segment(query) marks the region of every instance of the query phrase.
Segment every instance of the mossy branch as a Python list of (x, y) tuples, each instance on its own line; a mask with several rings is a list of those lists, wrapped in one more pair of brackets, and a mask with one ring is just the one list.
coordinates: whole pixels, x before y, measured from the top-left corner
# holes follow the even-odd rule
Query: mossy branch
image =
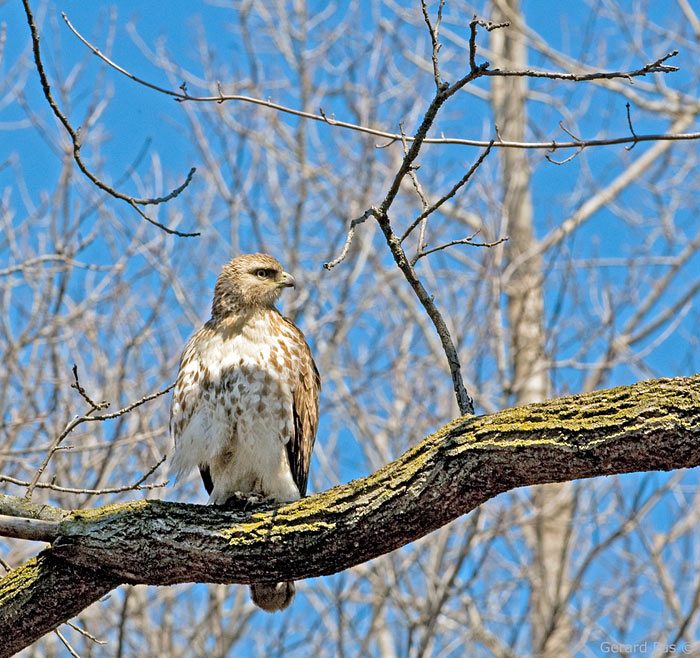
[(16, 497), (0, 497), (0, 515), (38, 520), (42, 536), (54, 542), (50, 548), (0, 581), (0, 656), (7, 656), (36, 640), (121, 583), (164, 585), (183, 582), (241, 583), (298, 579), (334, 573), (389, 552), (431, 532), (500, 493), (516, 487), (620, 473), (685, 468), (700, 465), (700, 377), (663, 379), (506, 410), (489, 416), (458, 418), (373, 475), (287, 505), (262, 507), (243, 513), (216, 507), (147, 500), (72, 512), (29, 504)]

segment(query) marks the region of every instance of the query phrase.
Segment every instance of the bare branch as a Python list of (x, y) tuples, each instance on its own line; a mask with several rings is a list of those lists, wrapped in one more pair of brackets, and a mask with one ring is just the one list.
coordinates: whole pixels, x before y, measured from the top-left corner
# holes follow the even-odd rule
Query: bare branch
[(630, 146), (625, 147), (625, 150), (632, 150), (637, 143), (637, 136), (634, 130), (632, 123), (630, 109), (630, 104), (628, 101), (626, 104), (626, 109), (628, 124), (632, 135), (635, 140)]
[(508, 240), (507, 236), (493, 242), (485, 243), (474, 242), (473, 238), (477, 233), (467, 238), (452, 241), (437, 247), (422, 251), (418, 254), (413, 262), (414, 263), (421, 258), (430, 254), (455, 245), (463, 244), (477, 247), (488, 248), (494, 247)]
[[(470, 22), (469, 55), (470, 69), (473, 71), (477, 70), (475, 59), (477, 50), (476, 46), (477, 26), (482, 26), (489, 32), (496, 29), (505, 28), (510, 26), (510, 22), (501, 22), (496, 24), (478, 19), (475, 14)], [(488, 68), (489, 64), (485, 63), (484, 69)]]
[[(59, 486), (53, 483), (41, 482), (36, 482), (33, 487), (48, 489), (65, 493), (78, 494), (100, 495), (120, 493), (128, 491), (139, 490), (147, 490), (166, 487), (169, 481), (152, 484), (148, 484), (144, 485), (143, 482), (155, 472), (160, 465), (166, 460), (167, 456), (164, 456), (136, 482), (131, 485), (127, 485), (119, 487), (96, 489), (76, 488)], [(32, 483), (0, 474), (0, 481), (4, 481), (18, 486), (29, 487)]]
[[(550, 162), (557, 165), (563, 165), (577, 157), (583, 150), (585, 146), (582, 141), (565, 126), (562, 121), (559, 121), (560, 128), (576, 141), (575, 142), (579, 147), (577, 151), (563, 160), (555, 160), (546, 153), (545, 158)], [(552, 152), (556, 150), (553, 141)]]
[(85, 390), (81, 385), (79, 380), (77, 364), (74, 364), (72, 370), (75, 381), (70, 387), (76, 389), (87, 402), (90, 406), (92, 411), (103, 409), (109, 406), (109, 404), (106, 400), (96, 404), (87, 394)]
[[(419, 198), (423, 209), (423, 214), (428, 209), (429, 205), (425, 194), (416, 174), (417, 167), (413, 166), (409, 170), (408, 174)], [(414, 265), (423, 249), (425, 242), (425, 234), (427, 226), (427, 214), (422, 220), (420, 224), (420, 229), (417, 248), (414, 256), (411, 260), (411, 265)], [(408, 152), (408, 148), (403, 128), (403, 122), (400, 127), (402, 138), (402, 144), (405, 156)]]
[(66, 624), (80, 634), (89, 639), (97, 644), (104, 645), (108, 643), (104, 640), (100, 640), (96, 637), (77, 625), (67, 620)]
[(119, 417), (146, 403), (155, 399), (169, 392), (174, 387), (174, 383), (164, 389), (152, 394), (147, 395), (115, 412), (96, 416), (84, 416), (81, 422), (89, 422), (102, 421)]
[(583, 145), (577, 151), (562, 160), (556, 160), (552, 158), (549, 154), (545, 154), (546, 159), (553, 164), (557, 165), (561, 165), (565, 164), (569, 162), (579, 155), (583, 150)]
[[(53, 112), (62, 124), (71, 138), (73, 149), (73, 157), (80, 170), (95, 185), (115, 198), (125, 201), (136, 208), (136, 204), (144, 205), (159, 204), (171, 199), (180, 194), (190, 182), (196, 169), (191, 169), (184, 183), (164, 197), (152, 199), (138, 199), (121, 193), (105, 183), (89, 170), (83, 161), (80, 154), (81, 146), (80, 130), (75, 130), (58, 106), (53, 97), (40, 54), (39, 37), (31, 8), (28, 0), (22, 0), (31, 34), (35, 66), (40, 78), (44, 95)], [(168, 233), (184, 237), (194, 237), (200, 233), (183, 233), (169, 228), (146, 216), (141, 210), (137, 208), (138, 212), (151, 223), (157, 226)]]
[(437, 210), (447, 201), (452, 198), (461, 187), (468, 182), (471, 177), (483, 162), (490, 152), (491, 149), (494, 144), (494, 139), (487, 144), (486, 150), (482, 153), (474, 164), (470, 168), (464, 176), (452, 187), (450, 191), (433, 204), (417, 217), (406, 230), (400, 239), (402, 243), (423, 219)]
[(421, 5), (424, 19), (430, 34), (432, 45), (432, 59), (435, 85), (438, 92), (441, 88), (442, 82), (439, 70), (438, 55), (441, 45), (438, 41), (439, 28), (442, 17), (442, 12), (444, 5), (444, 0), (440, 0), (438, 10), (436, 23), (434, 27), (432, 26), (428, 12), (425, 0), (421, 0)]
[[(85, 422), (89, 422), (102, 421), (119, 417), (129, 412), (145, 403), (154, 399), (166, 393), (172, 389), (175, 384), (171, 384), (170, 386), (158, 392), (145, 396), (133, 403), (113, 413), (93, 416), (92, 413), (103, 407), (94, 407), (86, 414), (82, 416), (77, 416), (67, 423), (63, 431), (55, 437), (41, 464), (28, 484), (28, 488), (25, 497), (30, 499), (42, 475), (56, 451), (58, 450), (62, 442), (76, 427)], [(78, 375), (75, 369), (74, 374)], [(87, 491), (78, 493), (87, 493)]]
[[(523, 263), (534, 257), (537, 253), (541, 254), (550, 249), (569, 235), (606, 203), (612, 199), (632, 180), (636, 179), (658, 158), (670, 148), (670, 143), (656, 143), (649, 149), (638, 157), (630, 166), (605, 187), (592, 197), (588, 198), (574, 214), (546, 235), (531, 249), (518, 256), (506, 269), (503, 280), (508, 281), (513, 274)], [(675, 120), (673, 125), (682, 130), (693, 121), (693, 115), (682, 115)]]
[[(333, 119), (329, 119), (323, 111), (317, 114), (294, 109), (271, 101), (238, 94), (223, 94), (219, 85), (220, 94), (213, 96), (193, 96), (185, 91), (177, 92), (156, 85), (136, 76), (111, 60), (77, 31), (64, 14), (62, 15), (66, 23), (73, 33), (97, 56), (114, 69), (137, 83), (172, 97), (179, 102), (213, 102), (220, 103), (224, 101), (245, 102), (269, 108), (276, 111), (379, 137), (388, 140), (388, 143), (376, 147), (384, 148), (402, 139), (400, 134)], [(524, 142), (500, 140), (493, 142), (481, 140), (448, 137), (432, 138), (424, 137), (421, 141), (426, 144), (444, 145), (449, 144), (482, 147), (495, 146), (501, 148), (541, 149), (550, 150), (634, 143), (638, 141), (687, 141), (700, 139), (700, 132), (694, 133), (672, 134), (658, 133), (628, 137), (582, 140), (575, 142), (557, 142), (553, 140), (541, 142)], [(467, 80), (460, 81), (459, 88), (476, 77), (487, 75), (500, 76), (515, 75), (576, 81), (615, 77), (620, 78), (629, 78), (642, 75), (675, 53), (669, 54), (635, 71), (611, 73), (604, 72), (577, 75), (568, 73), (527, 71), (489, 71), (485, 68), (476, 67), (475, 61), (470, 60), (471, 70)], [(481, 25), (489, 31), (507, 26), (507, 23), (494, 24), (476, 20), (474, 27)], [(674, 67), (665, 66), (663, 72), (670, 72)], [(407, 136), (407, 141), (412, 142), (415, 138)]]
[(413, 266), (408, 259), (402, 247), (399, 239), (392, 229), (388, 214), (384, 210), (375, 215), (395, 261), (429, 316), (437, 332), (443, 347), (450, 371), (458, 406), (462, 415), (474, 413), (473, 402), (464, 385), (459, 358), (451, 336), (446, 324), (434, 301), (434, 297), (429, 294), (416, 274)]
[[(195, 237), (200, 235), (200, 232), (188, 233), (181, 232), (169, 228), (145, 214), (137, 205), (137, 201), (129, 199), (124, 199), (144, 219), (155, 226), (163, 230), (167, 233), (176, 235), (180, 237)], [(122, 198), (120, 195), (116, 198)], [(190, 172), (193, 173), (194, 169)], [(188, 178), (192, 178), (189, 175)]]
[(14, 517), (10, 516), (0, 515), (0, 535), (8, 537), (20, 538), (35, 541), (51, 542), (57, 537), (59, 523), (55, 521), (50, 521), (35, 519)]
[(377, 220), (396, 263), (413, 290), (432, 322), (440, 339), (448, 364), (459, 409), (462, 415), (474, 413), (473, 401), (469, 395), (464, 384), (459, 357), (448, 328), (434, 301), (434, 297), (428, 293), (415, 271), (412, 263), (407, 257), (400, 240), (392, 228), (388, 212), (398, 193), (404, 178), (414, 168), (414, 164), (429, 130), (432, 126), (441, 107), (447, 100), (468, 83), (478, 78), (490, 65), (486, 62), (478, 66), (473, 66), (468, 74), (453, 84), (442, 83), (427, 109), (408, 149), (406, 149), (406, 139), (401, 128), (400, 138), (404, 147), (404, 157), (384, 199), (377, 209), (370, 212)]
[(73, 658), (81, 658), (80, 656), (61, 633), (57, 628), (54, 632)]
[(527, 70), (504, 70), (495, 69), (486, 71), (484, 75), (495, 77), (522, 77), (543, 78), (576, 82), (623, 78), (630, 79), (644, 76), (649, 73), (667, 73), (679, 71), (678, 67), (662, 64), (667, 60), (677, 55), (679, 51), (675, 50), (638, 69), (631, 71), (603, 72), (596, 72), (585, 74), (581, 74)]
[[(63, 493), (99, 495), (120, 493), (133, 490), (146, 490), (167, 487), (168, 481), (154, 484), (142, 485), (142, 480), (138, 483), (112, 488), (93, 489), (73, 488), (60, 486), (52, 483), (42, 482), (37, 482), (35, 487), (58, 491)], [(0, 475), (0, 480), (14, 485), (26, 487), (30, 486), (29, 482), (8, 476)]]
[(98, 265), (80, 262), (73, 259), (64, 254), (46, 254), (25, 260), (19, 264), (0, 270), (0, 276), (4, 277), (13, 274), (25, 271), (39, 264), (55, 262), (62, 263), (67, 266), (94, 271), (106, 271), (111, 269), (112, 265)]
[(383, 201), (373, 214), (377, 220), (396, 263), (429, 316), (437, 332), (443, 347), (448, 364), (459, 409), (461, 414), (474, 414), (473, 402), (464, 385), (459, 358), (452, 338), (445, 322), (434, 301), (434, 297), (428, 293), (416, 273), (391, 225), (388, 212), (399, 191), (403, 179), (411, 169), (429, 129), (432, 125), (442, 104), (469, 81), (475, 79), (486, 64), (450, 86), (445, 83), (432, 100), (414, 137), (410, 148), (406, 151), (401, 164)]
[(344, 260), (346, 257), (350, 248), (355, 232), (356, 226), (366, 221), (371, 216), (376, 216), (377, 209), (371, 207), (360, 217), (352, 220), (349, 228), (343, 248), (339, 256), (335, 259), (329, 262), (324, 263), (324, 268), (330, 270)]

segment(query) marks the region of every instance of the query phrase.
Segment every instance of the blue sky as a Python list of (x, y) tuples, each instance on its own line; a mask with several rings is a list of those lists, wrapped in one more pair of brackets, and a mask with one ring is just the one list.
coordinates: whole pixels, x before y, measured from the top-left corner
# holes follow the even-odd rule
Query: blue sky
[[(203, 3), (173, 2), (155, 12), (142, 2), (94, 3), (70, 0), (34, 6), (39, 23), (43, 58), (58, 101), (75, 126), (80, 126), (97, 87), (111, 98), (100, 119), (99, 150), (89, 141), (83, 153), (91, 164), (97, 159), (106, 181), (118, 180), (147, 145), (147, 153), (137, 166), (141, 186), (131, 178), (119, 187), (130, 194), (160, 193), (180, 183), (191, 166), (204, 167), (180, 104), (116, 73), (91, 54), (69, 31), (58, 13), (63, 10), (78, 30), (102, 49), (108, 41), (108, 13), (115, 12), (115, 31), (109, 56), (133, 73), (164, 87), (171, 86), (164, 73), (140, 51), (131, 25), (149, 48), (162, 42), (176, 62), (206, 80), (196, 39), (202, 29), (215, 59), (232, 83), (253, 75), (232, 10)], [(672, 226), (688, 240), (698, 231), (698, 208), (692, 190), (698, 174), (694, 159), (696, 143), (677, 145), (673, 157), (662, 161), (637, 184), (594, 215), (580, 232), (543, 260), (549, 277), (546, 290), (547, 322), (563, 325), (558, 344), (550, 346), (555, 360), (563, 361), (575, 354), (586, 337), (585, 322), (593, 329), (599, 321), (596, 309), (607, 293), (624, 301), (615, 325), (622, 327), (665, 271), (663, 265), (650, 265), (631, 293), (624, 285), (630, 270), (622, 264), (575, 268), (569, 275), (571, 287), (590, 290), (586, 297), (561, 292), (570, 259), (637, 259), (641, 253), (658, 257), (677, 255), (685, 242), (660, 230), (662, 210), (672, 208)], [(634, 52), (617, 23), (608, 19), (591, 20), (589, 3), (525, 2), (527, 23), (553, 46), (594, 66), (603, 56), (607, 65), (624, 70), (639, 67), (677, 45), (681, 53), (672, 61), (682, 71), (662, 78), (665, 85), (697, 95), (697, 52), (683, 41), (690, 33), (677, 8), (667, 9), (666, 3), (617, 3), (623, 13), (639, 10), (672, 32), (680, 30), (683, 38), (671, 39), (661, 29), (643, 34), (643, 52)], [(621, 146), (589, 149), (563, 167), (547, 163), (542, 152), (530, 153), (537, 237), (547, 234), (653, 145), (639, 144), (629, 152)], [(0, 172), (0, 188), (13, 198), (18, 224), (53, 190), (61, 169), (60, 155), (26, 119), (26, 112), (17, 102), (0, 107), (0, 164), (14, 157)], [(529, 105), (531, 134), (539, 139), (567, 138), (558, 125), (560, 120), (583, 137), (628, 134), (624, 97), (591, 86), (542, 81), (530, 83), (539, 94)], [(246, 220), (230, 232), (222, 201), (213, 203), (213, 219), (199, 242), (172, 239), (185, 271), (190, 262), (206, 264), (206, 279), (189, 299), (201, 320), (207, 316), (216, 269), (230, 254), (234, 238), (247, 250), (259, 249), (259, 238)], [(672, 333), (645, 359), (645, 370), (621, 365), (604, 381), (606, 385), (626, 384), (650, 376), (690, 375), (698, 370), (697, 329), (697, 295)], [(467, 93), (458, 95), (446, 106), (434, 133), (487, 139), (494, 134), (490, 112), (485, 101)], [(445, 190), (476, 157), (477, 148), (429, 146), (422, 153), (420, 175)], [(0, 3), (0, 20), (8, 26), (0, 72), (8, 77), (19, 58), (29, 56), (28, 31), (20, 3)], [(343, 237), (336, 218), (321, 214), (307, 236), (309, 246), (300, 269), (318, 272), (328, 254), (338, 253)], [(372, 320), (377, 309), (368, 309), (349, 334), (347, 349), (351, 354), (371, 353), (378, 368), (393, 355), (382, 351), (382, 328)], [(366, 11), (355, 34), (347, 36), (361, 54), (354, 72), (361, 80), (370, 68), (374, 45), (362, 38), (376, 20), (396, 21), (395, 13), (384, 5), (380, 16)], [(410, 97), (378, 102), (376, 126), (393, 131), (403, 118), (408, 132), (415, 128), (421, 113), (408, 114)], [(491, 156), (478, 180), (460, 199), (464, 206), (487, 215), (489, 189), (478, 188), (497, 178), (497, 159)], [(272, 81), (292, 74), (266, 35), (258, 34), (258, 64)], [(699, 275), (700, 256), (696, 253), (684, 267), (649, 318), (683, 294)], [(44, 101), (35, 71), (27, 69), (26, 102), (40, 115), (50, 134), (61, 134)], [(354, 447), (340, 456), (338, 470), (341, 481), (367, 473), (367, 462), (347, 430), (339, 435)], [(334, 90), (337, 81), (326, 69), (315, 81), (326, 86), (322, 109), (353, 121), (352, 111)], [(187, 210), (198, 204), (205, 185), (196, 175), (192, 186), (170, 206), (185, 214), (178, 228), (188, 230)], [(635, 106), (631, 109), (636, 132), (664, 132), (669, 120)], [(554, 377), (556, 392), (578, 392), (583, 376), (574, 364), (559, 369)], [(118, 247), (100, 239), (82, 255), (95, 263), (112, 263), (118, 258)], [(348, 172), (321, 148), (310, 156), (313, 162), (334, 162), (348, 182), (341, 191), (352, 201), (352, 187), (363, 172)], [(336, 143), (337, 129), (314, 123), (308, 130), (321, 147)], [(271, 119), (268, 111), (251, 116), (249, 106), (234, 106), (233, 112), (262, 131)], [(662, 528), (675, 506), (670, 494), (650, 517), (649, 528)], [(590, 590), (609, 576), (618, 555), (609, 555), (591, 572)], [(270, 82), (263, 95), (298, 108), (298, 96)], [(381, 380), (375, 389), (357, 392), (369, 398), (390, 397), (400, 382)], [(177, 336), (170, 336), (173, 354), (192, 329), (192, 320), (182, 312)], [(434, 260), (471, 281), (469, 269), (442, 253)], [(453, 15), (448, 1), (444, 26), (464, 36), (464, 16)], [(76, 299), (85, 291), (92, 275), (78, 271), (70, 283)], [(402, 23), (397, 27), (415, 39), (416, 52), (425, 52), (426, 34)], [(462, 309), (441, 297), (440, 274), (433, 291), (445, 310), (461, 318)], [(130, 228), (141, 226), (128, 207), (109, 200)], [(68, 97), (61, 93), (61, 83), (80, 71), (79, 85)], [(20, 286), (14, 291), (19, 309), (31, 303), (29, 288)], [(344, 16), (342, 6), (324, 20), (324, 29), (331, 30)], [(342, 275), (332, 273), (317, 280), (319, 288), (337, 286)], [(432, 80), (426, 72), (412, 94), (430, 94)], [(538, 52), (530, 50), (533, 67), (556, 68)], [(509, 611), (522, 607), (524, 594), (516, 589), (508, 601)], [(449, 75), (461, 70), (463, 53), (444, 65)], [(278, 248), (284, 239), (267, 226), (263, 237)], [(495, 369), (490, 355), (484, 358), (482, 379), (487, 380)], [(154, 159), (159, 160), (164, 180), (155, 191)], [(160, 285), (157, 275), (144, 274), (138, 285)], [(48, 238), (37, 230), (28, 240), (37, 248)], [(295, 129), (299, 119), (284, 115), (274, 118)], [(642, 480), (622, 478), (623, 485), (636, 492)], [(180, 302), (167, 290), (165, 306), (175, 310)], [(397, 66), (413, 67), (407, 55), (396, 55)], [(602, 349), (600, 340), (584, 356), (595, 359)], [(357, 285), (373, 286), (373, 279), (364, 271)], [(342, 61), (343, 50), (329, 53), (330, 64)], [(687, 192), (678, 208), (673, 206), (674, 193)], [(19, 311), (10, 320), (16, 329), (24, 321)], [(425, 340), (415, 338), (416, 351), (424, 355)], [(655, 615), (660, 603), (651, 599), (645, 602)], [(662, 334), (667, 324), (645, 340), (646, 345)], [(455, 51), (454, 44), (445, 41), (443, 56)], [(294, 190), (283, 181), (281, 188), (294, 200)], [(329, 203), (321, 198), (314, 203), (314, 213)], [(481, 583), (476, 590), (486, 597), (489, 583)], [(465, 330), (464, 344), (472, 344), (474, 335)], [(318, 331), (322, 341), (330, 330), (325, 324)], [(241, 160), (253, 162), (249, 151), (241, 151)], [(118, 350), (123, 336), (109, 336)], [(17, 168), (22, 172), (27, 188), (18, 183)], [(696, 478), (689, 473), (688, 488), (696, 488)], [(317, 303), (328, 312), (328, 295)], [(690, 171), (679, 174), (685, 156)], [(633, 210), (641, 221), (625, 221)], [(634, 87), (645, 93), (646, 78)], [(277, 210), (261, 201), (261, 208), (272, 213)], [(133, 268), (143, 267), (143, 261), (134, 257)], [(665, 481), (662, 475), (652, 477), (652, 484)], [(358, 612), (358, 628), (367, 622)], [(634, 627), (642, 635), (644, 619)], [(165, 222), (170, 216), (164, 209), (159, 216)], [(377, 181), (377, 190), (385, 190), (384, 181)], [(319, 13), (327, 3), (316, 3)]]

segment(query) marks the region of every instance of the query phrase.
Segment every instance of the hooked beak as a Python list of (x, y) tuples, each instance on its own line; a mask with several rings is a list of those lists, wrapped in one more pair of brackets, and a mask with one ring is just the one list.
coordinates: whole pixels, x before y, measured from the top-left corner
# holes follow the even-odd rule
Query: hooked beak
[(286, 272), (282, 272), (280, 276), (280, 280), (278, 282), (278, 287), (295, 287), (296, 283), (294, 277), (290, 274)]

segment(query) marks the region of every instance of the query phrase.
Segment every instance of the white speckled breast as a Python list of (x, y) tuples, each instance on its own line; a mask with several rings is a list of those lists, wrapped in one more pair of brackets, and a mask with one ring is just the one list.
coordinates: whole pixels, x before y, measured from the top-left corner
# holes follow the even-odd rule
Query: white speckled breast
[(229, 317), (214, 325), (211, 321), (191, 338), (184, 351), (174, 392), (171, 413), (171, 429), (176, 442), (172, 468), (179, 474), (202, 465), (210, 466), (214, 488), (210, 501), (223, 503), (233, 491), (258, 493), (278, 500), (293, 500), (300, 496), (291, 474), (285, 448), (294, 430), (292, 389), (299, 373), (301, 355), (291, 327), (273, 310), (266, 310), (251, 318)]

